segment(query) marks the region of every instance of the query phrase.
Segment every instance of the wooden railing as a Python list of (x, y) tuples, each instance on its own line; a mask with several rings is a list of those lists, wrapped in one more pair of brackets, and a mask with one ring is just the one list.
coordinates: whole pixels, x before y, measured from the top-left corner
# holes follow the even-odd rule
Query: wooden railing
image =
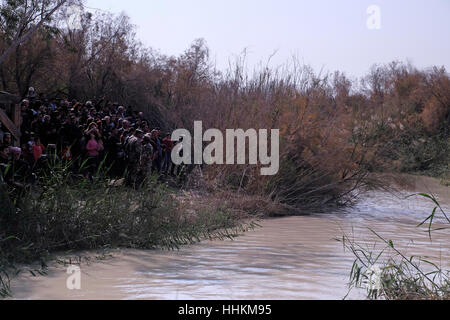
[(9, 118), (7, 114), (1, 108), (0, 111), (0, 120), (6, 128), (13, 136), (15, 139), (15, 143), (16, 147), (20, 142), (21, 134), (20, 127), (21, 121), (20, 108), (16, 105), (13, 109), (13, 121)]
[[(20, 129), (22, 120), (21, 119), (21, 109), (19, 105), (20, 98), (17, 96), (0, 90), (0, 104), (6, 108), (6, 112), (0, 108), (0, 121), (13, 136), (15, 146), (19, 146), (20, 142), (21, 135), (21, 131)], [(7, 112), (12, 116), (8, 116)]]

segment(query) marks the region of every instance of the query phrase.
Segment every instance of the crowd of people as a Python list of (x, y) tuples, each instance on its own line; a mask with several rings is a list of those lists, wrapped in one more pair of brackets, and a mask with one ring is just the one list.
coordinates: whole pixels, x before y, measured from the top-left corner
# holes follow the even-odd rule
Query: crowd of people
[(82, 175), (87, 179), (92, 179), (97, 175), (99, 167), (108, 168), (111, 175), (117, 177), (125, 177), (129, 185), (136, 186), (147, 176), (154, 173), (162, 175), (173, 175), (178, 171), (170, 156), (176, 142), (172, 141), (170, 132), (163, 135), (160, 128), (151, 128), (143, 112), (137, 112), (131, 107), (126, 108), (118, 104), (104, 101), (88, 101), (83, 103), (75, 100), (48, 100), (37, 96), (33, 88), (30, 88), (29, 94), (21, 103), (21, 136), (20, 147), (14, 147), (13, 138), (4, 128), (0, 128), (0, 163), (3, 179), (10, 183), (28, 183), (37, 178), (41, 171), (48, 167), (49, 162), (57, 160), (70, 164), (71, 170)]

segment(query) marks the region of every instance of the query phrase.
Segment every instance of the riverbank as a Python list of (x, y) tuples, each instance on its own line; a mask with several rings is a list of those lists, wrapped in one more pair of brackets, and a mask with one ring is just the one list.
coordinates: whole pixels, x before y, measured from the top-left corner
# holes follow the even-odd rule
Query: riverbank
[[(348, 291), (349, 275), (354, 257), (333, 239), (346, 232), (371, 247), (378, 240), (367, 231), (369, 227), (395, 242), (396, 247), (410, 254), (425, 256), (444, 267), (446, 262), (450, 261), (450, 236), (444, 231), (436, 232), (431, 245), (426, 231), (417, 229), (417, 224), (428, 216), (433, 208), (433, 204), (421, 198), (404, 199), (410, 194), (417, 192), (434, 192), (444, 205), (450, 208), (450, 196), (448, 188), (443, 187), (433, 178), (405, 176), (411, 183), (404, 190), (396, 194), (382, 191), (375, 191), (365, 196), (353, 208), (311, 216), (302, 216), (263, 220), (258, 223), (262, 226), (232, 241), (206, 241), (193, 245), (189, 245), (178, 251), (146, 251), (126, 249), (112, 252), (113, 256), (103, 261), (93, 258), (90, 264), (82, 263), (81, 268), (81, 290), (68, 290), (66, 286), (68, 276), (66, 266), (60, 264), (49, 267), (47, 276), (34, 277), (30, 274), (23, 274), (12, 282), (12, 289), (15, 299), (343, 299)], [(365, 299), (365, 290), (351, 291), (350, 299)]]
[(0, 296), (8, 296), (10, 279), (22, 270), (21, 266), (38, 262), (38, 267), (26, 268), (32, 274), (45, 274), (49, 263), (60, 258), (54, 253), (69, 252), (82, 252), (88, 250), (107, 250), (119, 248), (146, 249), (167, 249), (171, 250), (207, 239), (219, 239), (232, 238), (254, 227), (253, 221), (243, 208), (232, 207), (226, 202), (214, 197), (179, 191), (153, 177), (147, 181), (137, 190), (125, 186), (122, 180), (113, 181), (106, 179), (99, 179), (88, 181), (69, 175), (64, 175), (56, 168), (37, 189), (30, 188), (22, 191), (1, 187), (2, 203), (0, 239)]

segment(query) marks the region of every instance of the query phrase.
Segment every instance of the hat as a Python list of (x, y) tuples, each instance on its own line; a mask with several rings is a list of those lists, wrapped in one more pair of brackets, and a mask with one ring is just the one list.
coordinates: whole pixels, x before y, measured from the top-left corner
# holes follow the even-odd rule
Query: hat
[(147, 141), (151, 141), (152, 137), (151, 138), (151, 134), (148, 134), (148, 133), (144, 135), (144, 140)]

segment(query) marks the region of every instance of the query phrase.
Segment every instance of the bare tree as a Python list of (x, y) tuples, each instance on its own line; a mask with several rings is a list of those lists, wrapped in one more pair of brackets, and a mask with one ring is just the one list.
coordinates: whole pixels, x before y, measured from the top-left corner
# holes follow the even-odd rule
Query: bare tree
[(65, 5), (73, 3), (73, 0), (35, 0), (13, 1), (10, 0), (5, 2), (1, 9), (1, 14), (2, 18), (0, 22), (2, 29), (6, 29), (11, 21), (16, 22), (17, 29), (11, 40), (9, 47), (0, 55), (0, 66), (4, 62), (7, 57), (20, 45), (28, 40), (44, 23), (50, 19), (55, 12)]

